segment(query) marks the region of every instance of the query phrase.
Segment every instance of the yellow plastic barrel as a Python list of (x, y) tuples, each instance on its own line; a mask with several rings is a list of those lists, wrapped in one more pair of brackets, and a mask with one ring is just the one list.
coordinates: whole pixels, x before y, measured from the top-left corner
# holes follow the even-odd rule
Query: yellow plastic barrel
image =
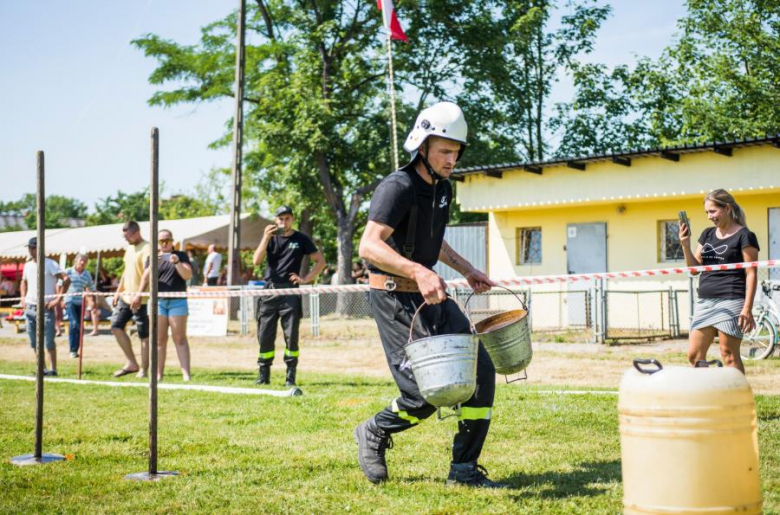
[(624, 514), (762, 514), (760, 486), (756, 411), (751, 389), (742, 372), (730, 367), (664, 367), (655, 360), (635, 360), (634, 367), (626, 372), (621, 381), (618, 404), (621, 440), (622, 472), (624, 487)]

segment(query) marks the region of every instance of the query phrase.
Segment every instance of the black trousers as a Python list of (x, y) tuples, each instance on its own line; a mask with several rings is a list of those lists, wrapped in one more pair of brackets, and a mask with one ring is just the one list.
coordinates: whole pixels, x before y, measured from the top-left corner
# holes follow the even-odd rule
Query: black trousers
[(270, 366), (274, 360), (275, 352), (275, 343), (277, 332), (277, 325), (280, 318), (286, 345), (284, 357), (284, 361), (288, 367), (297, 367), (299, 352), (298, 344), (300, 319), (302, 318), (302, 300), (300, 295), (283, 295), (268, 297), (258, 297), (256, 305), (257, 335), (260, 349), (257, 363), (262, 366)]
[[(379, 428), (391, 434), (406, 430), (435, 413), (437, 409), (425, 401), (420, 392), (412, 371), (411, 365), (405, 356), (404, 347), (409, 339), (409, 331), (415, 311), (425, 301), (420, 293), (392, 292), (370, 289), (370, 299), (371, 313), (376, 321), (390, 370), (401, 394), (386, 408), (374, 416)], [(474, 395), (466, 402), (461, 405), (461, 413), (457, 433), (454, 438), (452, 450), (452, 463), (476, 461), (480, 456), (489, 428), (495, 389), (495, 367), (481, 342), (478, 351), (476, 389)], [(449, 300), (444, 303), (423, 307), (414, 324), (413, 339), (442, 334), (466, 334), (470, 332), (469, 322), (455, 302)]]

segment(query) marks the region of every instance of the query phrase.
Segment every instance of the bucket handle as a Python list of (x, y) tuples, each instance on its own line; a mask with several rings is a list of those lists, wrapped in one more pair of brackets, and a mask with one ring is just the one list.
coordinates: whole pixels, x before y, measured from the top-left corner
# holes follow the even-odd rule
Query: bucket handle
[[(428, 305), (426, 302), (423, 302), (417, 309), (414, 314), (410, 324), (409, 333), (409, 338), (407, 344), (412, 343), (413, 341), (413, 333), (414, 323), (416, 319), (422, 308)], [(470, 329), (473, 335), (475, 332), (473, 324), (472, 324), (467, 312), (465, 314), (469, 322)], [(462, 311), (464, 310), (458, 302), (448, 295), (445, 301), (449, 300), (454, 302), (460, 307)]]
[[(663, 369), (663, 367), (659, 361), (655, 359), (635, 359), (633, 362), (634, 367), (641, 373), (651, 375)], [(654, 370), (644, 369), (639, 365), (655, 365), (657, 368)]]
[(509, 384), (523, 380), (527, 380), (528, 379), (527, 370), (523, 369), (525, 370), (522, 371), (524, 375), (522, 376), (517, 375), (519, 376), (516, 378), (511, 380), (510, 381), (508, 376), (504, 376), (505, 378), (506, 384)]
[(442, 421), (448, 418), (456, 417), (460, 417), (461, 415), (461, 404), (457, 404), (456, 407), (451, 408), (455, 410), (454, 414), (442, 416), (442, 409), (441, 407), (437, 408), (437, 421)]
[[(526, 312), (528, 312), (527, 304), (522, 300), (520, 298), (515, 292), (508, 288), (502, 285), (495, 284), (495, 286), (506, 290), (516, 298), (521, 304)], [(468, 310), (468, 305), (470, 300), (474, 294), (473, 289), (467, 298), (465, 305), (466, 315), (470, 318), (470, 314)]]
[(715, 359), (710, 361), (704, 360), (700, 360), (695, 363), (694, 368), (707, 368), (712, 365), (717, 365), (718, 368), (723, 368), (723, 363), (719, 360)]

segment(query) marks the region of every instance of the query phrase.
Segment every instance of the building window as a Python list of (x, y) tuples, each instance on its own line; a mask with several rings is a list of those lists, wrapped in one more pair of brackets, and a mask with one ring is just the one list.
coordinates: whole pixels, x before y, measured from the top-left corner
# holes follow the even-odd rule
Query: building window
[(531, 264), (540, 264), (542, 261), (541, 227), (534, 227), (532, 228), (517, 228), (517, 254), (516, 261), (518, 265)]
[(679, 238), (679, 228), (678, 221), (674, 220), (670, 221), (659, 221), (659, 261), (664, 262), (674, 262), (684, 260), (684, 256), (681, 244)]

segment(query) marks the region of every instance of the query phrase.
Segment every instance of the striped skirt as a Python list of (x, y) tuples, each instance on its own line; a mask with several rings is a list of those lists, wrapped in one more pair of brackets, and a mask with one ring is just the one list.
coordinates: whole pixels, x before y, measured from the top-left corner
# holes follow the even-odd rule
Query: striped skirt
[(743, 335), (738, 323), (738, 317), (744, 306), (744, 299), (733, 299), (701, 298), (695, 303), (693, 317), (691, 323), (691, 329), (700, 329), (708, 327), (713, 327), (720, 331), (733, 337), (742, 339)]

